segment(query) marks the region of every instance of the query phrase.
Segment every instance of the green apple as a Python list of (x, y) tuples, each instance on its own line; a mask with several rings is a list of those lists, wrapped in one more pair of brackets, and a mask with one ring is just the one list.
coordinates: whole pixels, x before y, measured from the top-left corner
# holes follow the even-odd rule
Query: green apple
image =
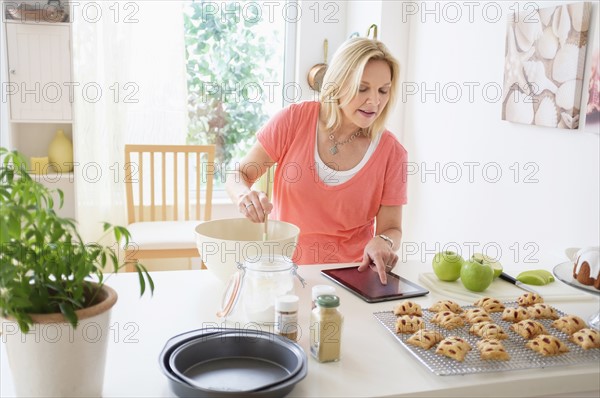
[(461, 281), (467, 289), (476, 292), (483, 292), (492, 283), (494, 276), (494, 271), (491, 266), (482, 260), (483, 259), (475, 260), (471, 259), (463, 264), (460, 274)]
[(435, 275), (442, 281), (456, 281), (460, 276), (461, 270), (464, 260), (459, 254), (451, 251), (438, 252), (434, 257), (432, 264)]
[(554, 276), (549, 271), (542, 269), (538, 269), (540, 270), (535, 270), (523, 271), (515, 278), (519, 281), (523, 283), (533, 285), (537, 285), (542, 286), (554, 282)]
[(482, 262), (491, 266), (494, 272), (494, 279), (495, 279), (500, 276), (503, 270), (503, 268), (500, 262), (494, 258), (491, 257), (481, 253), (475, 253), (471, 256), (471, 260), (475, 261)]

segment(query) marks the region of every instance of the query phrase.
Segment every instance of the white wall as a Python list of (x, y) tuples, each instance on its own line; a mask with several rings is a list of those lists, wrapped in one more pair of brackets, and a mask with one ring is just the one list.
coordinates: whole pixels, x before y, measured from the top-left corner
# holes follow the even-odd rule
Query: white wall
[[(408, 44), (410, 40), (410, 24), (408, 22), (403, 22), (400, 16), (403, 14), (403, 4), (399, 1), (382, 1), (379, 39), (385, 43), (389, 50), (396, 58), (400, 65), (400, 82), (406, 81), (408, 68), (407, 67), (409, 59)], [(395, 111), (390, 114), (387, 125), (388, 129), (396, 135), (403, 142), (405, 133), (404, 124), (406, 106), (400, 97), (395, 106)]]
[[(408, 151), (412, 175), (409, 179), (409, 203), (405, 210), (404, 231), (404, 257), (410, 259), (422, 258), (431, 259), (431, 252), (455, 241), (465, 255), (473, 246), (477, 252), (486, 247), (492, 256), (499, 247), (503, 263), (519, 263), (525, 268), (555, 264), (564, 260), (564, 248), (599, 244), (599, 136), (588, 133), (517, 124), (501, 121), (501, 101), (491, 101), (496, 95), (493, 89), (484, 94), (482, 87), (488, 83), (501, 87), (503, 82), (506, 23), (511, 3), (497, 2), (502, 8), (502, 18), (494, 24), (492, 12), (485, 18), (481, 11), (484, 3), (478, 3), (471, 23), (464, 6), (462, 19), (455, 23), (442, 16), (436, 23), (434, 15), (419, 13), (411, 16), (407, 83), (411, 90), (418, 89), (418, 95), (406, 95), (404, 143)], [(465, 162), (475, 162), (473, 177), (469, 182), (469, 168)], [(457, 91), (451, 87), (462, 87), (462, 98), (455, 100)], [(476, 85), (471, 99), (466, 84)], [(489, 182), (495, 179), (497, 170), (503, 173), (497, 182)], [(422, 97), (423, 89), (433, 91)], [(457, 178), (457, 171), (462, 172), (462, 178)]]
[(346, 38), (346, 25), (347, 3), (353, 2), (337, 1), (320, 1), (300, 0), (298, 4), (302, 14), (298, 19), (296, 51), (295, 82), (299, 85), (301, 92), (301, 100), (318, 100), (318, 93), (309, 88), (307, 81), (307, 76), (312, 66), (324, 62), (323, 42), (327, 38), (329, 47), (328, 56), (329, 61), (335, 50)]
[[(381, 35), (381, 30), (382, 8), (384, 5), (381, 1), (365, 0), (359, 0), (357, 1), (351, 1), (347, 2), (346, 25), (346, 29), (345, 34), (346, 38), (356, 32), (361, 36), (366, 36), (368, 31), (369, 31), (371, 37), (373, 37), (373, 31), (368, 30), (372, 24), (376, 24), (379, 27), (378, 32), (379, 39)], [(387, 2), (391, 4), (395, 2)]]

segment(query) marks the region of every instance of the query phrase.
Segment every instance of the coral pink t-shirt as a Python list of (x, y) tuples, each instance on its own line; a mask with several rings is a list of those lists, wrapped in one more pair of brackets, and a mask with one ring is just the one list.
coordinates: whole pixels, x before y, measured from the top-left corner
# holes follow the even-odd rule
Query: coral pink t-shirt
[(270, 217), (295, 224), (301, 229), (298, 244), (293, 259), (299, 264), (360, 262), (362, 258), (364, 247), (374, 235), (374, 222), (380, 207), (406, 204), (406, 171), (407, 151), (388, 130), (384, 131), (377, 148), (364, 166), (349, 180), (339, 185), (327, 185), (318, 177), (318, 169), (315, 163), (315, 140), (320, 104), (316, 102), (302, 102), (285, 108), (272, 118), (257, 134), (257, 138), (273, 161), (278, 163), (274, 178), (273, 201), (274, 209)]

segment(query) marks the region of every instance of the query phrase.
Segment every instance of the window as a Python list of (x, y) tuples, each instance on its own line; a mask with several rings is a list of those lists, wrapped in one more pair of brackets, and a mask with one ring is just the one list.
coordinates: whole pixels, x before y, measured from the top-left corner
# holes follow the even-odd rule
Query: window
[(269, 4), (253, 1), (196, 1), (185, 4), (184, 16), (188, 95), (187, 106), (189, 118), (187, 144), (216, 144), (216, 162), (215, 189), (223, 189), (224, 171), (233, 168), (231, 163), (245, 154), (255, 141), (255, 134), (268, 119), (283, 106), (285, 33), (286, 27), (282, 11), (277, 6), (283, 6), (285, 2), (270, 2)]

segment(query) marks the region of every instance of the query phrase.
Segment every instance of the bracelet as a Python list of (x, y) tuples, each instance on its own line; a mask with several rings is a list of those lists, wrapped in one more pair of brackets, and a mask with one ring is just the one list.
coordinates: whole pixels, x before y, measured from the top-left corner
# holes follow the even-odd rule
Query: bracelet
[(393, 249), (394, 242), (391, 238), (383, 234), (379, 234), (378, 237), (382, 239), (388, 243), (389, 243), (391, 249), (392, 247)]

